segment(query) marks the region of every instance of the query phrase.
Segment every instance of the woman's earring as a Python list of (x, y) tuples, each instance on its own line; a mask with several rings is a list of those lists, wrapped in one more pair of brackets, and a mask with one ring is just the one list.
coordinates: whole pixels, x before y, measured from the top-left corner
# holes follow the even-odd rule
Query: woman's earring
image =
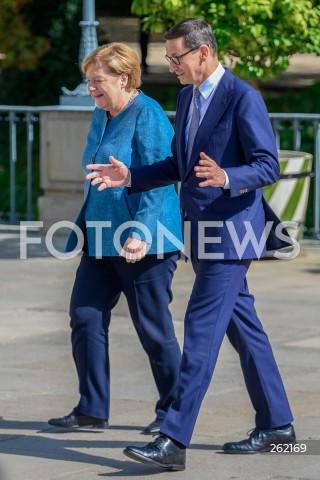
[(125, 88), (126, 86), (127, 81), (126, 83), (126, 81), (127, 79), (125, 75), (123, 74), (121, 74), (121, 80), (122, 80), (120, 84), (121, 88)]

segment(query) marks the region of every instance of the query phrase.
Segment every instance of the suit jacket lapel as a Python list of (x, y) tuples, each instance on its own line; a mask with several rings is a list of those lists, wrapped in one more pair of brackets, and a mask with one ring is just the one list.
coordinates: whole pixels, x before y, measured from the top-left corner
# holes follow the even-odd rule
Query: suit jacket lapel
[(179, 108), (176, 113), (176, 133), (177, 143), (179, 170), (180, 170), (181, 178), (184, 176), (186, 167), (186, 155), (185, 136), (185, 132), (188, 114), (193, 93), (193, 86), (188, 86), (184, 94), (184, 98), (181, 98)]
[(233, 86), (233, 76), (228, 69), (226, 71), (218, 85), (207, 111), (199, 127), (194, 143), (190, 159), (186, 169), (185, 176), (187, 176), (199, 159), (200, 152), (202, 151), (207, 140), (216, 126), (219, 120), (227, 108), (232, 98), (231, 94), (229, 93)]

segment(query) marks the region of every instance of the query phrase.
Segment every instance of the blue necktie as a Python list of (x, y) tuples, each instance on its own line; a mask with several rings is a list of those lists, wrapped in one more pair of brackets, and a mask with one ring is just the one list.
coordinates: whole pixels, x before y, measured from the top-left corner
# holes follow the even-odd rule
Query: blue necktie
[(200, 101), (199, 103), (200, 92), (197, 86), (194, 90), (193, 95), (193, 109), (192, 114), (189, 131), (187, 149), (187, 161), (191, 160), (190, 159), (191, 154), (196, 134), (199, 127), (200, 117)]

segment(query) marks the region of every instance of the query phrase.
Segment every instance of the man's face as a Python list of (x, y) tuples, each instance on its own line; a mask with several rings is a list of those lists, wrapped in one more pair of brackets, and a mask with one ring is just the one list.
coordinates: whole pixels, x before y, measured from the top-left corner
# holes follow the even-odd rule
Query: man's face
[[(179, 80), (182, 85), (191, 84), (198, 86), (201, 82), (201, 74), (200, 49), (195, 49), (197, 50), (192, 51), (179, 59), (180, 63), (178, 66), (172, 60), (170, 61), (169, 70), (171, 73), (175, 73)], [(172, 57), (178, 57), (191, 50), (185, 46), (184, 37), (178, 37), (180, 38), (171, 39), (166, 41), (166, 52), (167, 56)]]

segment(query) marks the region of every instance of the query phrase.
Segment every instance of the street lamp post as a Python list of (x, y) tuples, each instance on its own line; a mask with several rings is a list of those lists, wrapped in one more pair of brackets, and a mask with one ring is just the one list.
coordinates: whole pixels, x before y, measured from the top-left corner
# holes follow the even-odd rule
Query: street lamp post
[(62, 87), (63, 94), (60, 98), (60, 104), (65, 105), (70, 104), (91, 104), (92, 101), (87, 88), (87, 82), (84, 74), (81, 69), (82, 62), (85, 57), (98, 46), (96, 31), (96, 27), (99, 25), (99, 21), (95, 21), (95, 9), (94, 0), (83, 0), (83, 20), (79, 22), (81, 29), (81, 35), (79, 51), (79, 66), (82, 77), (82, 81), (74, 90), (70, 90), (65, 87)]

